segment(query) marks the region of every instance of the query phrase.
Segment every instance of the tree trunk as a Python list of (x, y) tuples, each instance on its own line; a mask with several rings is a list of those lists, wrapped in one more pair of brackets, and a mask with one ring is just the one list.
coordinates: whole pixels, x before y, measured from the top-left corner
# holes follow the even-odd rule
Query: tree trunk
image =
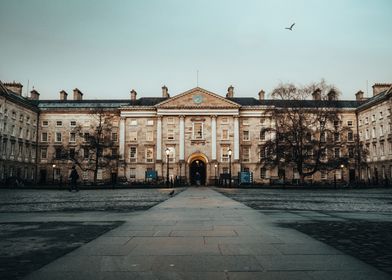
[(302, 174), (300, 174), (300, 181), (302, 185), (305, 183), (305, 176)]
[(96, 156), (95, 160), (94, 173), (94, 185), (96, 185), (97, 181), (98, 166), (99, 158), (98, 159), (99, 153), (99, 148), (96, 148)]

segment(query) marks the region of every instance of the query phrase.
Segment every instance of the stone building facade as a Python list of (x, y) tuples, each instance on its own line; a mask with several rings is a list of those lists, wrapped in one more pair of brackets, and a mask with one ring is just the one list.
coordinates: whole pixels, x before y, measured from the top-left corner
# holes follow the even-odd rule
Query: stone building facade
[(37, 121), (39, 117), (39, 110), (34, 102), (38, 99), (39, 93), (33, 90), (29, 99), (22, 96), (22, 85), (19, 83), (8, 83), (2, 84), (0, 81), (0, 182), (4, 182), (8, 180), (10, 184), (16, 184), (15, 178), (19, 178), (27, 182), (34, 182), (36, 179), (37, 140)]
[[(358, 120), (358, 125), (359, 137), (366, 147), (369, 153), (366, 158), (368, 165), (366, 168), (362, 168), (361, 173), (361, 179), (374, 183), (387, 183), (391, 181), (392, 167), (392, 116), (391, 112), (392, 104), (392, 84), (375, 84), (373, 87), (373, 97), (369, 98), (363, 105), (359, 106), (357, 110)], [(357, 95), (357, 99), (363, 99), (363, 93), (359, 92)]]
[[(149, 171), (156, 171), (159, 178), (166, 179), (180, 178), (193, 185), (199, 177), (202, 184), (213, 184), (220, 175), (229, 172), (235, 177), (239, 171), (250, 171), (253, 175), (253, 181), (257, 183), (268, 183), (281, 177), (280, 171), (276, 168), (266, 169), (261, 166), (261, 156), (264, 142), (274, 136), (270, 133), (261, 133), (264, 127), (274, 127), (274, 121), (269, 113), (271, 109), (278, 110), (282, 100), (264, 99), (264, 91), (259, 91), (258, 98), (248, 97), (235, 97), (234, 88), (230, 86), (225, 96), (197, 87), (171, 97), (165, 85), (160, 97), (137, 97), (137, 91), (131, 90), (129, 99), (119, 100), (85, 100), (81, 91), (76, 88), (73, 92), (73, 99), (69, 99), (66, 91), (60, 91), (58, 100), (36, 100), (37, 92), (29, 99), (25, 100), (36, 115), (36, 123), (34, 132), (38, 141), (34, 143), (37, 155), (37, 162), (31, 162), (36, 169), (35, 180), (47, 183), (65, 181), (69, 174), (72, 165), (76, 164), (82, 179), (87, 183), (93, 181), (94, 171), (88, 167), (92, 163), (88, 156), (86, 135), (93, 135), (97, 127), (96, 109), (102, 108), (110, 117), (109, 137), (111, 144), (102, 148), (102, 154), (112, 156), (109, 161), (102, 162), (96, 173), (97, 181), (110, 181), (113, 175), (128, 181), (144, 181)], [(334, 101), (326, 105), (338, 108), (340, 115), (339, 126), (348, 128), (344, 135), (339, 136), (339, 149), (329, 152), (335, 156), (351, 154), (354, 146), (362, 141), (369, 145), (363, 135), (366, 130), (363, 119), (374, 111), (385, 111), (384, 124), (378, 124), (378, 132), (384, 126), (385, 134), (376, 139), (378, 144), (384, 142), (384, 156), (377, 154), (377, 167), (371, 167), (369, 172), (381, 172), (385, 178), (391, 178), (391, 151), (390, 127), (387, 132), (387, 115), (390, 123), (390, 90), (386, 89), (373, 98), (366, 100), (358, 92), (356, 101)], [(350, 159), (348, 164), (341, 169), (326, 173), (317, 172), (307, 180), (332, 182), (335, 178), (353, 181), (358, 178), (366, 178), (356, 164), (354, 159)], [(286, 166), (285, 171), (285, 178), (292, 181), (298, 176), (293, 168)], [(308, 100), (299, 106), (313, 106), (321, 100)], [(369, 164), (376, 160), (370, 146)], [(3, 173), (5, 177), (11, 174)], [(64, 157), (64, 151), (68, 156)]]

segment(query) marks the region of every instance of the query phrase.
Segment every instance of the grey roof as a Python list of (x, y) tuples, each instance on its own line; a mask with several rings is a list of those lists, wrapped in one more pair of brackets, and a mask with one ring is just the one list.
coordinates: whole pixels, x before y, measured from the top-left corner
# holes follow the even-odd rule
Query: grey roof
[(167, 99), (169, 98), (163, 97), (142, 97), (131, 103), (130, 105), (137, 106), (154, 106)]
[(8, 99), (20, 105), (30, 109), (36, 112), (39, 110), (34, 102), (34, 101), (20, 95), (6, 88), (0, 80), (0, 95), (4, 96)]
[(102, 100), (38, 100), (38, 108), (102, 108), (100, 107), (109, 108), (119, 108), (122, 106), (153, 106), (161, 102), (167, 98), (142, 97), (134, 101), (128, 99), (124, 99)]
[(125, 105), (129, 105), (130, 101), (131, 100), (63, 100), (39, 100), (38, 103), (38, 107), (42, 109), (47, 108), (96, 108), (100, 107), (111, 108), (118, 108), (121, 106)]
[(243, 106), (264, 106), (287, 107), (296, 107), (313, 108), (324, 107), (347, 108), (356, 108), (360, 105), (364, 103), (364, 101), (346, 100), (336, 100), (332, 101), (322, 100), (279, 100), (269, 99), (259, 100), (255, 98), (243, 98), (227, 98)]
[(375, 104), (384, 99), (387, 98), (392, 95), (392, 90), (390, 89), (388, 89), (368, 99), (356, 109), (360, 110), (363, 109), (370, 107)]

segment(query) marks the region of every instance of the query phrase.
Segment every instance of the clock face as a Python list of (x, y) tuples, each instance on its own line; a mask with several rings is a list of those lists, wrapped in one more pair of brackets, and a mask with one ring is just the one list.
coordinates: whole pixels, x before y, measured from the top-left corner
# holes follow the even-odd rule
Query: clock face
[(194, 103), (198, 104), (202, 103), (203, 99), (204, 98), (200, 95), (194, 95), (193, 98)]

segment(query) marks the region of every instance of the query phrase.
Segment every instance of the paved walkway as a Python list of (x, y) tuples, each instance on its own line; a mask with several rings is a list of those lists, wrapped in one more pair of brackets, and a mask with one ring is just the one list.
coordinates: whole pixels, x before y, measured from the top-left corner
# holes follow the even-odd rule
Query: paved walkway
[(91, 279), (95, 280), (108, 279), (230, 279), (302, 279), (345, 279), (391, 279), (390, 276), (360, 261), (292, 229), (277, 227), (271, 218), (244, 205), (207, 188), (191, 188), (139, 215), (134, 215), (123, 225), (113, 230), (29, 275), (26, 279), (73, 279)]

